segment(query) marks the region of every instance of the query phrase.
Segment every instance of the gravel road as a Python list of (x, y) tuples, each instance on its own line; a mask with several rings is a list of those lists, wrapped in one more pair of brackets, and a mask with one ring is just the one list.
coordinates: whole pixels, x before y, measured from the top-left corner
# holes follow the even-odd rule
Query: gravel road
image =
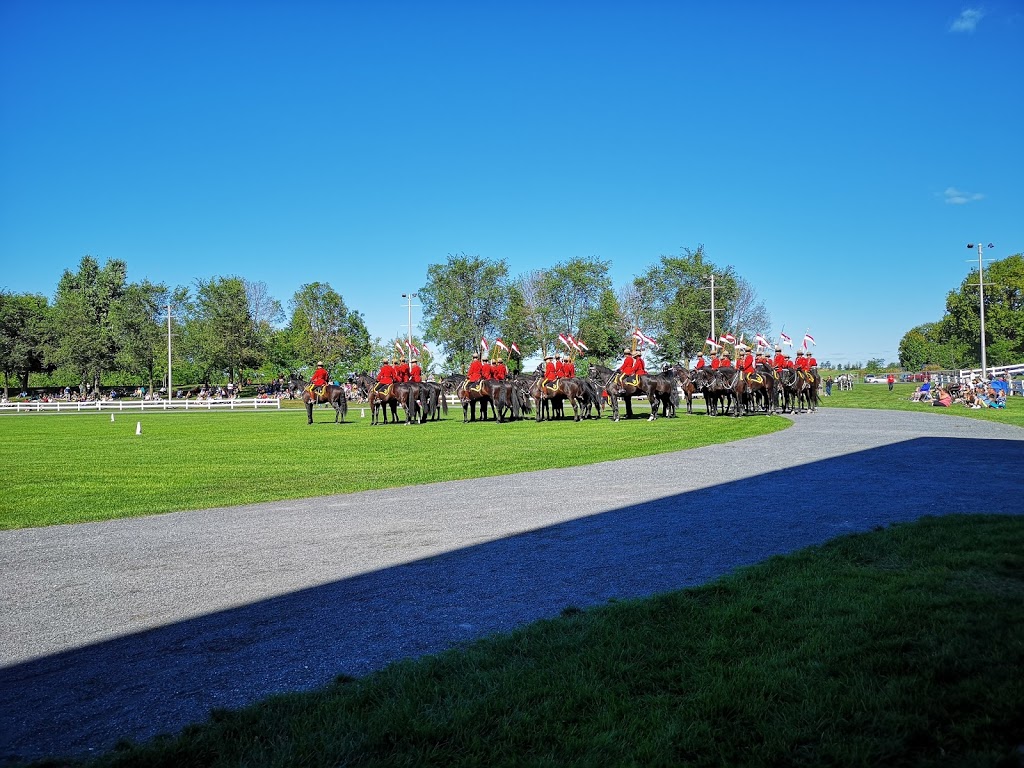
[[(796, 417), (792, 428), (778, 433), (694, 450), (575, 468), (372, 492), (188, 512), (91, 524), (0, 532), (0, 763), (49, 755), (98, 754), (123, 738), (142, 739), (204, 719), (211, 708), (236, 708), (277, 692), (317, 688), (340, 674), (361, 675), (401, 658), (431, 653), (560, 613), (567, 606), (582, 607), (704, 583), (735, 568), (852, 532), (927, 515), (960, 512), (1024, 513), (1024, 429), (937, 413), (826, 409)], [(623, 438), (646, 424), (622, 423)]]

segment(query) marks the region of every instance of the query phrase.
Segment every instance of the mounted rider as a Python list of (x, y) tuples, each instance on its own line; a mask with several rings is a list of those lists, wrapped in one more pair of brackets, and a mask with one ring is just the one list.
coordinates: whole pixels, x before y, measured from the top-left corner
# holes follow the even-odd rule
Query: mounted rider
[(484, 355), (481, 360), (481, 374), (483, 380), (489, 380), (493, 379), (493, 366), (486, 355)]
[(552, 391), (557, 390), (558, 369), (553, 355), (549, 355), (544, 358), (545, 361), (543, 379), (541, 384), (543, 390), (548, 390)]
[(707, 364), (704, 357), (703, 352), (698, 354), (694, 368), (695, 370), (704, 368)]
[(376, 380), (375, 391), (381, 395), (386, 399), (390, 398), (395, 383), (396, 377), (395, 369), (388, 358), (383, 358), (381, 368), (377, 375)]
[(471, 388), (471, 385), (475, 385), (478, 392), (482, 385), (483, 375), (483, 369), (479, 353), (474, 352), (472, 356), (472, 360), (468, 369), (466, 377), (466, 388)]
[(418, 383), (422, 382), (422, 370), (416, 358), (412, 358), (410, 367), (409, 378), (410, 382)]
[(775, 345), (775, 355), (772, 361), (772, 367), (777, 371), (778, 371), (786, 367), (787, 357), (783, 352), (781, 346)]
[(631, 377), (634, 373), (635, 363), (631, 348), (624, 348), (624, 358), (621, 364), (616, 370), (617, 375), (614, 380), (617, 384), (623, 382), (627, 377)]
[(648, 375), (647, 374), (645, 362), (640, 351), (639, 350), (633, 353), (634, 362), (633, 369), (633, 375), (637, 377), (637, 384), (639, 384), (639, 377)]
[(566, 378), (565, 371), (565, 354), (557, 354), (555, 357), (555, 375), (557, 379)]
[(502, 381), (506, 379), (508, 374), (508, 369), (500, 357), (495, 357), (492, 363), (492, 378), (498, 381)]
[(405, 358), (403, 356), (395, 367), (395, 379), (396, 383), (404, 383), (410, 381), (410, 367)]
[(570, 357), (566, 355), (563, 355), (563, 377), (570, 379), (575, 378), (576, 374), (574, 363)]
[(313, 395), (323, 396), (329, 381), (329, 374), (322, 361), (317, 361), (316, 365), (317, 367), (312, 376), (307, 390)]

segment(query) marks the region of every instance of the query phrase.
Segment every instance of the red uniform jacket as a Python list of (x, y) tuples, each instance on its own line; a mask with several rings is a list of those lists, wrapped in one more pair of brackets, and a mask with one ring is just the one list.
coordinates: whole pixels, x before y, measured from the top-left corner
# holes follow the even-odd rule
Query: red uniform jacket
[(695, 368), (698, 369), (705, 367), (706, 363), (705, 359), (701, 356), (698, 356), (696, 363)]
[(719, 357), (714, 357), (711, 362), (710, 366), (712, 370), (717, 370), (721, 365), (721, 361)]
[(328, 371), (322, 367), (318, 367), (311, 378), (310, 384), (313, 386), (322, 386), (327, 384), (329, 376)]
[(410, 369), (410, 380), (417, 383), (422, 381), (422, 370), (418, 364), (413, 364)]
[(555, 375), (556, 378), (561, 378), (565, 377), (564, 365), (562, 361), (556, 361), (554, 365)]
[(808, 366), (807, 364), (808, 360), (805, 357), (801, 356), (797, 358), (795, 363), (795, 367), (800, 370), (807, 370)]
[(478, 359), (474, 359), (470, 365), (467, 374), (467, 380), (471, 382), (476, 382), (481, 380), (482, 376), (482, 364)]
[(566, 361), (563, 366), (564, 370), (564, 378), (575, 378), (575, 367), (573, 361)]
[(754, 373), (754, 356), (748, 353), (740, 360), (739, 366), (744, 373)]
[(492, 365), (492, 377), (496, 380), (502, 381), (506, 379), (507, 373), (507, 368), (501, 361)]
[(544, 378), (548, 380), (554, 380), (557, 376), (557, 371), (556, 364), (552, 361), (550, 361), (545, 364), (545, 369)]
[(481, 363), (481, 372), (483, 380), (491, 380), (493, 377), (493, 365), (489, 362), (485, 361)]
[(395, 372), (395, 378), (397, 382), (408, 382), (410, 375), (410, 369), (408, 364), (403, 362), (396, 367)]
[(638, 357), (639, 358), (634, 358), (634, 365), (632, 373), (635, 375), (645, 375), (647, 374), (644, 361), (643, 359)]
[(808, 356), (806, 359), (806, 365), (808, 369), (816, 367), (817, 363), (816, 359), (812, 356)]
[(377, 377), (377, 382), (383, 384), (393, 384), (395, 380), (395, 372), (393, 367), (389, 364), (386, 364), (381, 367)]
[(780, 369), (786, 367), (786, 357), (780, 352), (775, 355), (773, 359), (772, 364), (775, 369)]
[(633, 356), (626, 356), (623, 361), (620, 367), (621, 373), (624, 375), (632, 375), (635, 367), (635, 362)]

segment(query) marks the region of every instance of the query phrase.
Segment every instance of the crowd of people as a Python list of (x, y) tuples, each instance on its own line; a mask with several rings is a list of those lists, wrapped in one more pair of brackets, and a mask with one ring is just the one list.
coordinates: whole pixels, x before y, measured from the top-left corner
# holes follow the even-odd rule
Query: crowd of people
[(994, 408), (1004, 409), (1009, 391), (1008, 381), (992, 378), (987, 383), (978, 378), (968, 384), (960, 385), (940, 386), (932, 389), (929, 382), (922, 384), (911, 397), (911, 401), (929, 403), (935, 407), (949, 407), (960, 405), (972, 409)]

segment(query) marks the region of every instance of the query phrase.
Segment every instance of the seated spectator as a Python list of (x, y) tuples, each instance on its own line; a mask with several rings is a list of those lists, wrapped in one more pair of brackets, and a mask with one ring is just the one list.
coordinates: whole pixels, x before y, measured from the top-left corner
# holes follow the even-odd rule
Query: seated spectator
[(948, 391), (940, 387), (936, 392), (935, 398), (932, 405), (938, 407), (951, 407), (952, 403), (952, 397)]

